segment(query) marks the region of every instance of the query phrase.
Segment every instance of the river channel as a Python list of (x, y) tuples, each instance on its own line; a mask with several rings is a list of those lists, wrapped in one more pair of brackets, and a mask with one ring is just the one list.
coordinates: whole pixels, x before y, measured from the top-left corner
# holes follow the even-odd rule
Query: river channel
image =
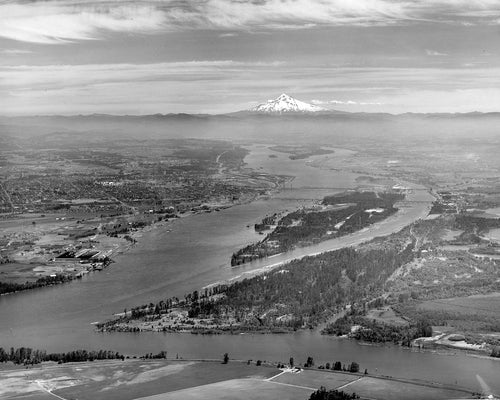
[(495, 393), (500, 393), (500, 360), (477, 358), (460, 353), (443, 355), (388, 346), (367, 346), (343, 339), (324, 337), (314, 330), (285, 335), (218, 335), (208, 336), (185, 334), (143, 333), (94, 333), (92, 322), (107, 319), (126, 308), (172, 296), (179, 296), (212, 283), (231, 280), (294, 258), (351, 245), (396, 231), (412, 221), (426, 216), (432, 196), (424, 188), (414, 185), (410, 197), (411, 203), (403, 204), (399, 212), (381, 223), (355, 234), (235, 268), (230, 267), (230, 256), (236, 249), (262, 238), (254, 232), (253, 225), (265, 215), (280, 211), (293, 210), (325, 195), (357, 187), (356, 174), (311, 167), (310, 163), (326, 157), (349, 157), (355, 153), (339, 148), (333, 155), (312, 157), (306, 160), (289, 160), (286, 154), (274, 153), (278, 158), (270, 157), (271, 151), (264, 146), (252, 146), (250, 155), (245, 159), (249, 167), (261, 171), (295, 176), (292, 187), (268, 198), (212, 213), (195, 215), (176, 220), (169, 225), (145, 232), (139, 243), (128, 252), (117, 257), (116, 262), (101, 272), (89, 275), (77, 282), (0, 297), (0, 347), (25, 346), (53, 351), (65, 351), (79, 348), (90, 349), (110, 349), (125, 353), (139, 355), (166, 349), (170, 354), (188, 358), (215, 358), (227, 351), (233, 358), (285, 361), (291, 356), (303, 363), (309, 354), (318, 362), (357, 361), (361, 367), (380, 374), (461, 385), (481, 391), (480, 381), (485, 381)]

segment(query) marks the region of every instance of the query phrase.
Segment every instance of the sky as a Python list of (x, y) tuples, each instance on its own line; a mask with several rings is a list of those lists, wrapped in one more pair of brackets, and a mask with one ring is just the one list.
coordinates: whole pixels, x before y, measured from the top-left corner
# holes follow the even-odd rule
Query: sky
[(101, 113), (113, 114), (226, 113), (249, 108), (283, 93), (328, 109), (356, 112), (483, 112), (500, 111), (500, 0), (133, 0), (19, 0), (0, 2), (0, 115), (84, 114)]

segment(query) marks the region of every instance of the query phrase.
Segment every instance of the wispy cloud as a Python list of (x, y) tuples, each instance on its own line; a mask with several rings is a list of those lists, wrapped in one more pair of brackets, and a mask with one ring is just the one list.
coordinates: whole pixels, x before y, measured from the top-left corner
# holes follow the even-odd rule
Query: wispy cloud
[(33, 53), (33, 52), (29, 50), (17, 49), (2, 49), (4, 50), (0, 50), (0, 53), (3, 54), (15, 55), (28, 54)]
[(448, 56), (448, 54), (446, 53), (441, 52), (433, 50), (427, 49), (425, 51), (428, 56), (436, 56), (440, 57), (444, 56)]
[(100, 112), (122, 114), (185, 112), (226, 112), (249, 108), (252, 102), (274, 97), (283, 92), (291, 92), (300, 100), (317, 99), (315, 103), (337, 109), (351, 111), (400, 112), (491, 111), (500, 110), (500, 89), (497, 84), (500, 68), (333, 68), (329, 66), (309, 68), (281, 62), (240, 62), (230, 60), (163, 63), (131, 64), (42, 65), (38, 66), (0, 66), (0, 114), (50, 114), (59, 113), (72, 114)]
[(315, 99), (310, 102), (316, 105), (346, 105), (351, 106), (362, 105), (360, 106), (369, 105), (382, 105), (385, 103), (377, 102), (367, 102), (361, 101), (345, 100), (347, 101), (339, 100), (317, 100)]
[(70, 41), (98, 39), (104, 37), (103, 32), (151, 33), (170, 30), (208, 29), (236, 31), (241, 30), (259, 31), (273, 29), (296, 29), (315, 26), (344, 25), (386, 25), (407, 23), (415, 21), (428, 21), (465, 24), (499, 24), (500, 4), (498, 0), (345, 0), (148, 0), (133, 1), (129, 0), (50, 0), (20, 1), (0, 5), (0, 36), (20, 41), (50, 44), (64, 43)]
[(102, 31), (131, 32), (151, 32), (160, 29), (164, 20), (163, 12), (152, 3), (114, 2), (76, 2), (49, 0), (50, 1), (20, 2), (16, 4), (0, 4), (0, 36), (19, 41), (48, 44), (54, 44), (80, 40), (89, 40), (98, 38)]
[(47, 92), (70, 88), (88, 88), (96, 85), (131, 84), (138, 82), (159, 82), (196, 80), (219, 80), (221, 76), (231, 70), (258, 71), (263, 69), (272, 70), (277, 67), (281, 67), (286, 64), (280, 61), (266, 62), (245, 62), (229, 60), (205, 61), (196, 61), (144, 64), (94, 64), (72, 65), (18, 66), (0, 66), (0, 95), (3, 89), (8, 90), (11, 95), (23, 96), (37, 90)]

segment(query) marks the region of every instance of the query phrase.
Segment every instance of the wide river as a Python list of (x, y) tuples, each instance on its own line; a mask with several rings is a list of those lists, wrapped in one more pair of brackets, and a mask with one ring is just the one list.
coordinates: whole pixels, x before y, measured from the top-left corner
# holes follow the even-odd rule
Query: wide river
[(358, 186), (355, 174), (309, 166), (312, 161), (327, 166), (327, 157), (350, 158), (355, 152), (338, 148), (334, 155), (313, 157), (307, 160), (289, 160), (286, 154), (274, 153), (278, 158), (270, 158), (271, 151), (263, 146), (251, 146), (251, 153), (245, 160), (249, 167), (267, 172), (296, 176), (291, 187), (272, 197), (213, 213), (196, 215), (176, 220), (167, 226), (145, 232), (139, 243), (130, 251), (118, 257), (116, 262), (103, 271), (87, 276), (80, 281), (7, 296), (0, 296), (0, 347), (26, 346), (54, 351), (65, 351), (78, 348), (93, 349), (109, 349), (129, 354), (142, 354), (167, 349), (170, 355), (178, 354), (182, 357), (215, 358), (226, 352), (233, 358), (285, 361), (292, 355), (297, 361), (304, 361), (309, 354), (318, 362), (357, 361), (361, 367), (380, 374), (462, 385), (479, 391), (485, 383), (496, 393), (500, 393), (500, 360), (474, 357), (460, 353), (444, 355), (389, 346), (367, 346), (343, 339), (322, 336), (316, 331), (307, 331), (284, 335), (220, 335), (208, 336), (185, 334), (141, 333), (95, 333), (91, 322), (110, 318), (112, 314), (133, 306), (192, 291), (214, 282), (230, 280), (247, 273), (298, 257), (351, 245), (398, 230), (412, 221), (426, 216), (433, 196), (415, 184), (408, 203), (395, 215), (375, 226), (351, 236), (331, 240), (317, 245), (236, 268), (231, 268), (229, 262), (232, 252), (245, 245), (262, 238), (253, 231), (253, 224), (267, 214), (297, 208), (325, 195)]

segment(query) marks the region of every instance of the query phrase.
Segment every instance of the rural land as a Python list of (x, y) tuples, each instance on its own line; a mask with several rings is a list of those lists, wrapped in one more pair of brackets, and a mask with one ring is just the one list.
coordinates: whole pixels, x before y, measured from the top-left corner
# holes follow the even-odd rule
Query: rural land
[[(104, 360), (88, 362), (66, 362), (61, 364), (50, 362), (27, 369), (11, 367), (0, 369), (0, 378), (3, 384), (0, 388), (0, 395), (5, 399), (15, 399), (21, 397), (28, 400), (49, 399), (71, 399), (76, 397), (80, 399), (160, 400), (181, 399), (273, 399), (284, 396), (290, 400), (314, 399), (313, 394), (321, 394), (327, 388), (341, 399), (378, 399), (382, 400), (411, 399), (461, 399), (480, 398), (479, 394), (460, 387), (451, 387), (408, 380), (400, 380), (382, 376), (372, 376), (368, 372), (327, 370), (323, 366), (315, 367), (314, 360), (307, 360), (314, 364), (304, 368), (259, 360), (187, 360), (141, 357), (128, 358), (124, 360)], [(350, 365), (357, 369), (357, 362)]]

